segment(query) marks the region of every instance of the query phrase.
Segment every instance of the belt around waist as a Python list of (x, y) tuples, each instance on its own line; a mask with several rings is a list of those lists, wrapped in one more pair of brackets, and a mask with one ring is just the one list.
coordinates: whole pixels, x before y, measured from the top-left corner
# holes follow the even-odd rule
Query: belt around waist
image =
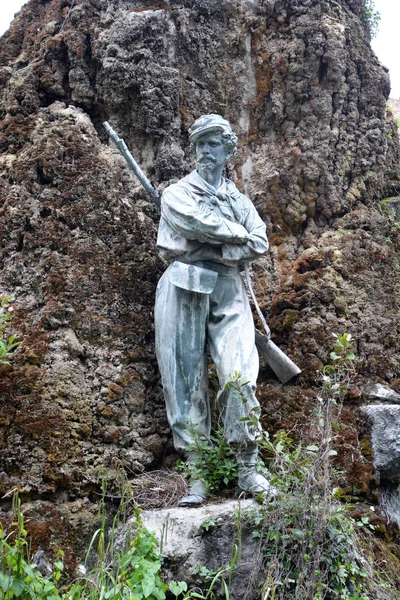
[(217, 272), (221, 276), (236, 276), (239, 272), (239, 266), (228, 266), (212, 261), (197, 261), (197, 262), (190, 263), (196, 266), (211, 270)]

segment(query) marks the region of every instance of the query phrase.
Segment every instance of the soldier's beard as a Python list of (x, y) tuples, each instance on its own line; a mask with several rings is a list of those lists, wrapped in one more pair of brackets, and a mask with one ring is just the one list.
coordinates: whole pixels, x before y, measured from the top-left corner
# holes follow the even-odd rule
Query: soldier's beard
[(212, 171), (214, 168), (216, 162), (214, 159), (208, 158), (202, 158), (204, 159), (199, 159), (197, 162), (197, 168), (200, 173), (203, 171), (203, 172)]

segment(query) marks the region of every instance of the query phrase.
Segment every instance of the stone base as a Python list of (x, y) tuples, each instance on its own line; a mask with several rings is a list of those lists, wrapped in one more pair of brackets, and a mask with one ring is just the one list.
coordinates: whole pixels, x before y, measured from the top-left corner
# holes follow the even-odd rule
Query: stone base
[[(194, 508), (175, 507), (159, 510), (143, 511), (142, 515), (145, 527), (154, 532), (159, 542), (164, 561), (163, 569), (168, 579), (186, 581), (189, 587), (196, 587), (207, 591), (211, 581), (202, 581), (193, 572), (198, 566), (203, 566), (212, 571), (217, 571), (222, 567), (230, 565), (235, 552), (239, 553), (233, 568), (230, 583), (230, 596), (232, 600), (250, 600), (259, 596), (257, 591), (263, 582), (261, 551), (259, 542), (252, 537), (254, 525), (251, 515), (258, 511), (258, 505), (253, 499), (240, 501), (229, 501), (217, 504), (213, 503)], [(118, 544), (134, 536), (134, 518), (127, 523), (117, 541)], [(217, 596), (222, 583), (216, 583), (214, 590)], [(225, 582), (229, 581), (229, 572), (225, 573)]]

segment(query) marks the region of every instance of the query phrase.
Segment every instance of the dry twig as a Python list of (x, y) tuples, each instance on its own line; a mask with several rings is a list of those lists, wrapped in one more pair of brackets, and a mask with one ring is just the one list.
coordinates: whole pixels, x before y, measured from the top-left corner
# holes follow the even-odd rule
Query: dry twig
[(178, 500), (184, 495), (186, 488), (186, 483), (184, 478), (178, 472), (167, 470), (159, 470), (141, 474), (136, 477), (131, 482), (132, 489), (135, 500), (140, 507), (144, 509), (164, 508), (178, 504)]

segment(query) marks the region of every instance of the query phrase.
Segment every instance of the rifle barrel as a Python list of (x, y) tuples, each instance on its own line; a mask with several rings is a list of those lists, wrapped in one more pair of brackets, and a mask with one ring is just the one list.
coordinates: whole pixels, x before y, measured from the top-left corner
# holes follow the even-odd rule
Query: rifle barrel
[(114, 142), (131, 169), (139, 180), (143, 187), (158, 207), (160, 207), (161, 201), (159, 195), (146, 176), (128, 149), (123, 139), (119, 137), (112, 127), (111, 127), (107, 121), (103, 123), (103, 125), (109, 135)]

